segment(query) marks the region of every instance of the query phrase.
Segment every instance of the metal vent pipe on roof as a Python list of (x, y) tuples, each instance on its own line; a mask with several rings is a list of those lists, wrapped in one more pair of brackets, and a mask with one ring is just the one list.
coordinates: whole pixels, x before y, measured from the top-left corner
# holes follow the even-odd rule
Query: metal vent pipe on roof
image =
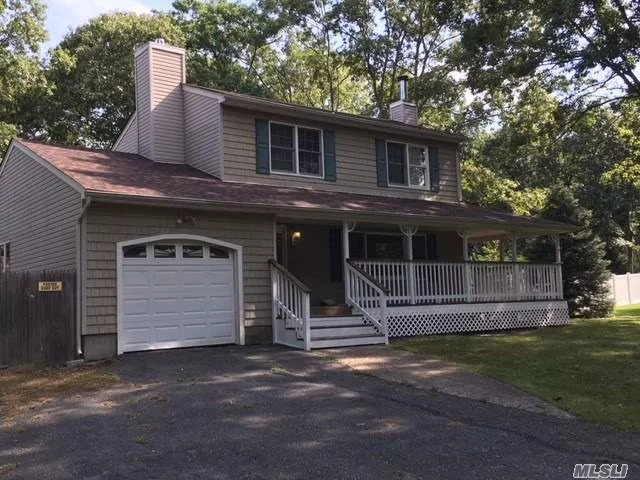
[(408, 76), (404, 75), (398, 78), (400, 93), (400, 100), (403, 101), (408, 101)]

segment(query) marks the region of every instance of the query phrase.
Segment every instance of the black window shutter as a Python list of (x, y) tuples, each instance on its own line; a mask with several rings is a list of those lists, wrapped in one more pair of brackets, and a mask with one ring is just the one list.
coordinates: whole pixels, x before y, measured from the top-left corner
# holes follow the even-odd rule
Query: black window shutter
[(430, 184), (430, 188), (431, 192), (440, 192), (440, 170), (439, 155), (438, 148), (434, 147), (429, 147), (429, 164)]
[(376, 139), (375, 142), (376, 156), (377, 178), (377, 182), (378, 186), (383, 187), (388, 187), (387, 172), (387, 163), (386, 148), (386, 144), (385, 140), (381, 139)]
[(324, 164), (324, 180), (335, 182), (337, 180), (336, 171), (336, 155), (335, 136), (335, 132), (325, 130), (323, 133), (323, 142)]
[(437, 235), (429, 232), (426, 236), (427, 250), (427, 261), (434, 261), (438, 260), (437, 247)]
[(255, 120), (256, 127), (256, 172), (259, 174), (270, 174), (269, 155), (269, 120), (257, 119)]

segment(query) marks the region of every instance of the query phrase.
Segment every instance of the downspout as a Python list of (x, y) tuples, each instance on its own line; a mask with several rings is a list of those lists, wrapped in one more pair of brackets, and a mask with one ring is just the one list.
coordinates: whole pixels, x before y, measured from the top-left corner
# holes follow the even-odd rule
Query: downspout
[(86, 196), (83, 191), (81, 194), (81, 210), (77, 218), (76, 231), (76, 264), (77, 268), (76, 275), (76, 336), (76, 352), (79, 358), (83, 355), (82, 344), (82, 327), (83, 299), (83, 280), (84, 276), (82, 238), (82, 222), (85, 214), (91, 203), (91, 198)]

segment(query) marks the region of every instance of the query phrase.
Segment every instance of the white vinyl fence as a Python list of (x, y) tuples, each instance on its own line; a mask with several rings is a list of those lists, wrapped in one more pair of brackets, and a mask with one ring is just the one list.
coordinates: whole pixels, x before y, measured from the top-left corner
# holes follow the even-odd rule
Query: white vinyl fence
[(635, 304), (640, 304), (640, 273), (631, 274), (631, 273), (620, 275), (612, 275), (611, 282), (611, 288), (612, 296), (615, 301), (615, 306), (621, 306)]

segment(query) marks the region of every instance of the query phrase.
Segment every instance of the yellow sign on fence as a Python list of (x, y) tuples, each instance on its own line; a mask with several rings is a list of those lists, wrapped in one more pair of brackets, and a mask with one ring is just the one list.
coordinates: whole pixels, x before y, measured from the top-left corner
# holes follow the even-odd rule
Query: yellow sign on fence
[(59, 281), (48, 281), (44, 282), (38, 282), (38, 292), (59, 292), (63, 290), (63, 282)]

